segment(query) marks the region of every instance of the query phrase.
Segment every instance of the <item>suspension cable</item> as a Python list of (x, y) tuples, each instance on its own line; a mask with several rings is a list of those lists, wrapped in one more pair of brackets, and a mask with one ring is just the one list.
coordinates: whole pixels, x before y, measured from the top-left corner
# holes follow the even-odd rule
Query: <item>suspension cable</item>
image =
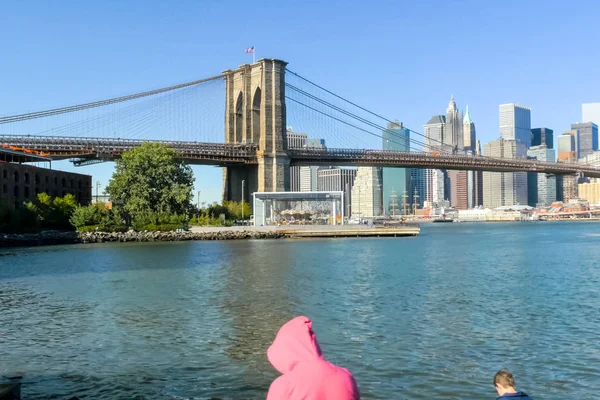
[[(316, 87), (337, 98), (374, 116), (390, 123), (394, 123), (395, 122), (385, 117), (371, 111), (343, 97), (334, 93), (302, 76), (286, 68), (286, 71), (292, 74), (302, 80)], [(442, 145), (447, 145), (440, 141), (434, 139), (428, 138), (423, 134), (409, 128), (405, 128), (408, 130), (431, 141), (436, 142)]]
[(217, 80), (226, 76), (222, 74), (216, 76), (163, 88), (104, 100), (76, 105), (23, 114), (3, 117), (0, 117), (0, 124), (2, 124), (33, 119), (73, 112), (102, 106), (106, 105), (119, 103), (131, 100), (150, 96), (200, 84), (210, 81)]
[[(335, 110), (350, 117), (368, 125), (374, 128), (381, 130), (394, 136), (398, 137), (402, 139), (407, 137), (402, 137), (392, 129), (386, 128), (384, 127), (343, 109), (317, 97), (293, 85), (286, 83), (286, 87), (287, 87), (309, 98)], [(408, 140), (416, 144), (432, 150), (438, 151), (442, 153), (452, 154), (452, 152), (446, 151), (442, 149), (438, 149), (431, 145), (424, 143), (413, 138), (408, 137)]]

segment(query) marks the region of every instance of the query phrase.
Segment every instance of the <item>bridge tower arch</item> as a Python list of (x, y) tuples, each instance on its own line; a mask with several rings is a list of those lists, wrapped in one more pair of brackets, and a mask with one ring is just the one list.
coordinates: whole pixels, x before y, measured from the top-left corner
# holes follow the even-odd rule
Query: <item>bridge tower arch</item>
[(285, 76), (286, 62), (274, 59), (262, 59), (253, 64), (242, 64), (238, 69), (224, 71), (226, 86), (225, 142), (229, 144), (258, 144), (257, 159), (259, 165), (229, 166), (223, 169), (223, 200), (238, 201), (242, 199), (242, 181), (245, 181), (243, 197), (246, 201), (251, 201), (251, 192), (287, 191), (290, 187), (289, 167), (290, 161), (287, 154), (285, 88)]

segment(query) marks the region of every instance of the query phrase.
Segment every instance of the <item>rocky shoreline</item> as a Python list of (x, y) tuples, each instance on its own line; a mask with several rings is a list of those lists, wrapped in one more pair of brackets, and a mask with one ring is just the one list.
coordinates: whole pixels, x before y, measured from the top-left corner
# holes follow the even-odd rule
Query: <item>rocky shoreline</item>
[(48, 231), (35, 234), (0, 234), (0, 248), (40, 246), (85, 243), (137, 242), (174, 241), (207, 240), (231, 240), (254, 239), (277, 239), (287, 237), (282, 232), (272, 231), (232, 230), (223, 230), (221, 231), (199, 232), (183, 231), (185, 232), (150, 232), (146, 231), (142, 232), (138, 232), (132, 231), (120, 233), (114, 232), (91, 232), (85, 233)]

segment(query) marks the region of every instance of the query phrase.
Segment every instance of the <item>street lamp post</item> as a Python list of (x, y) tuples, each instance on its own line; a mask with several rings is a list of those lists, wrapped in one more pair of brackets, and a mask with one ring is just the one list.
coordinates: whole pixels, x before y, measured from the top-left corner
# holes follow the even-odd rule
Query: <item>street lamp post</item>
[(245, 180), (242, 180), (242, 200), (241, 204), (242, 210), (241, 209), (242, 222), (244, 219), (244, 194), (245, 184)]
[(97, 181), (96, 186), (96, 203), (98, 203), (98, 201), (99, 193), (98, 195), (100, 184), (101, 184), (100, 181)]

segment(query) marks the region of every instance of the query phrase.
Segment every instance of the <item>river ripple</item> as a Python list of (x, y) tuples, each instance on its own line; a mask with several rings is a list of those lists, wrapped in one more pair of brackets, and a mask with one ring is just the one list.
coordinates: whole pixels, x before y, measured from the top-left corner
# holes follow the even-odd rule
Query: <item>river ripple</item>
[(310, 317), (327, 358), (353, 371), (365, 399), (432, 399), (496, 398), (490, 378), (502, 367), (513, 369), (519, 387), (538, 398), (595, 398), (600, 386), (600, 347), (597, 340), (600, 327), (600, 225), (591, 223), (445, 224), (424, 226), (418, 238), (251, 241), (69, 246), (3, 251), (0, 257), (0, 376), (23, 376), (23, 398), (157, 399), (264, 398), (275, 373), (264, 354), (281, 323), (301, 313)]

